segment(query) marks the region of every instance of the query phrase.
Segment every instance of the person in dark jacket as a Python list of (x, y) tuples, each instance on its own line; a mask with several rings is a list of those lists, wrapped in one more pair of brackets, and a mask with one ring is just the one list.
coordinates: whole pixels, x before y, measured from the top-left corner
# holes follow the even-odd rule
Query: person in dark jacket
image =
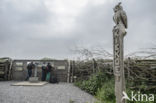
[(46, 81), (49, 81), (50, 80), (50, 76), (52, 67), (50, 63), (48, 63), (46, 69)]
[(42, 68), (42, 81), (45, 81), (46, 77), (46, 66), (44, 61)]
[(52, 68), (50, 78), (50, 83), (58, 83), (57, 74), (57, 69), (55, 69), (52, 65)]
[(32, 63), (34, 62), (32, 62), (28, 64), (27, 68), (28, 72), (26, 80), (28, 80), (32, 75), (32, 69), (36, 68), (34, 67), (36, 66)]

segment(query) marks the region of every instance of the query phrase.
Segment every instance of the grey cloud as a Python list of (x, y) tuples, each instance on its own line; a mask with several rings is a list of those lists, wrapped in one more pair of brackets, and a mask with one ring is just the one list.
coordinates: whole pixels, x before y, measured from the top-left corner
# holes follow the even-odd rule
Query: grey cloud
[(48, 12), (48, 9), (43, 5), (40, 6), (34, 10), (30, 12), (24, 13), (22, 13), (23, 17), (21, 18), (20, 23), (24, 23), (37, 24), (42, 24), (47, 23), (50, 18), (51, 20), (50, 16), (50, 12)]
[(33, 25), (47, 24), (51, 18), (50, 19), (50, 14), (47, 8), (43, 4), (38, 6), (39, 7), (34, 7), (31, 11), (25, 10), (24, 6), (22, 9), (24, 10), (19, 10), (14, 3), (15, 2), (11, 2), (7, 3), (8, 2), (2, 2), (3, 0), (1, 2), (1, 6), (3, 6), (4, 7), (0, 9), (1, 17), (0, 15), (0, 20), (1, 24), (0, 25), (0, 29), (1, 43), (7, 41), (8, 39), (11, 40), (17, 39), (21, 37), (23, 38), (26, 37), (27, 39), (27, 35), (31, 35), (35, 34), (35, 28), (34, 30)]
[(112, 9), (108, 7), (110, 6), (104, 5), (99, 5), (101, 6), (97, 5), (99, 6), (89, 6), (85, 8), (84, 9), (84, 10), (81, 15), (77, 18), (77, 31), (74, 32), (81, 36), (78, 37), (81, 37), (80, 40), (83, 40), (90, 44), (95, 43), (96, 45), (96, 41), (98, 44), (98, 41), (107, 41), (108, 39), (111, 40), (111, 35), (112, 37), (111, 33), (113, 24), (112, 26)]
[[(74, 18), (75, 20), (75, 26), (68, 32), (65, 31), (61, 33), (72, 35), (69, 37), (45, 37), (45, 33), (51, 34), (62, 35), (54, 31), (54, 28), (60, 28), (56, 21), (57, 20), (57, 16), (55, 13), (49, 12), (47, 7), (42, 3), (34, 9), (29, 11), (16, 9), (16, 4), (12, 3), (5, 3), (1, 1), (0, 2), (0, 15), (1, 13), (0, 20), (0, 55), (1, 57), (5, 56), (9, 56), (15, 58), (41, 58), (47, 56), (57, 58), (68, 58), (71, 54), (68, 48), (71, 48), (78, 44), (79, 45), (94, 47), (94, 46), (101, 45), (108, 51), (112, 52), (112, 29), (114, 24), (112, 19), (113, 13), (112, 9), (117, 2), (97, 5), (93, 5), (89, 2), (82, 10), (78, 16)], [(156, 32), (155, 26), (156, 28), (156, 15), (155, 11), (156, 7), (155, 8), (156, 0), (150, 0), (150, 2), (147, 0), (128, 0), (123, 2), (123, 6), (125, 11), (127, 12), (129, 25), (128, 29), (128, 33), (125, 39), (125, 52), (127, 53), (135, 51), (141, 48), (149, 48), (153, 42), (156, 44), (155, 40), (156, 38), (155, 32)], [(53, 21), (51, 25), (49, 21)], [(38, 26), (43, 25), (43, 28)]]

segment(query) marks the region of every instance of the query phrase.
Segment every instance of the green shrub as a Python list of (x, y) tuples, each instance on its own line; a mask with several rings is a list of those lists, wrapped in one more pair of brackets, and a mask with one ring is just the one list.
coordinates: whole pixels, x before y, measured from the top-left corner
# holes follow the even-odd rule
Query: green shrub
[[(115, 103), (115, 97), (114, 84), (115, 86), (114, 76), (109, 74), (107, 74), (103, 72), (98, 72), (100, 73), (97, 73), (93, 75), (92, 74), (88, 80), (83, 80), (76, 82), (75, 81), (75, 85), (82, 89), (83, 90), (95, 96), (98, 100), (96, 103)], [(127, 91), (128, 95), (131, 95), (131, 91), (139, 91), (137, 90), (133, 89), (135, 90), (129, 88), (129, 87), (134, 86), (135, 86), (135, 83), (133, 82), (126, 82), (126, 88), (127, 86), (126, 93)], [(145, 91), (147, 87), (147, 85), (143, 84), (139, 87), (139, 90), (141, 93), (150, 93), (155, 94), (155, 93), (154, 89), (153, 91)], [(140, 102), (136, 101), (135, 103), (154, 103), (152, 102)], [(127, 103), (134, 103), (134, 101), (127, 101)]]
[(103, 82), (104, 84), (105, 82), (110, 80), (111, 78), (112, 77), (104, 73), (100, 72), (98, 73), (93, 75), (88, 79), (90, 80), (85, 80), (76, 82), (75, 85), (82, 89), (83, 90), (93, 95), (95, 95), (98, 89), (99, 89), (103, 86)]
[(103, 84), (102, 88), (98, 89), (97, 93), (96, 94), (97, 99), (102, 103), (105, 102), (110, 103), (108, 102), (113, 103), (115, 103), (115, 99), (114, 88), (114, 80), (112, 79), (108, 81)]

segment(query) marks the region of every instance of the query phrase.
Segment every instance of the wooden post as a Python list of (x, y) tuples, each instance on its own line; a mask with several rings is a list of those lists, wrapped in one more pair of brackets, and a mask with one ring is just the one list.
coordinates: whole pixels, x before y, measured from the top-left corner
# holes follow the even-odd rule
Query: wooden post
[(68, 60), (68, 64), (67, 77), (67, 81), (69, 84), (70, 80), (70, 60)]
[(92, 60), (93, 66), (93, 73), (95, 73), (95, 70), (94, 59)]
[(125, 102), (121, 102), (121, 100), (123, 96), (123, 91), (125, 91), (125, 81), (124, 72), (124, 68), (123, 53), (123, 36), (121, 36), (115, 37), (114, 35), (114, 59), (113, 64), (114, 64), (113, 68), (114, 67), (115, 83), (115, 89), (116, 99), (116, 103), (123, 103)]
[(97, 63), (95, 59), (93, 57), (93, 73), (96, 73), (97, 72), (96, 68), (97, 70)]
[(37, 65), (35, 65), (34, 76), (35, 77), (37, 77)]
[(127, 67), (128, 77), (127, 77), (129, 81), (130, 77), (130, 57), (128, 57)]
[(114, 26), (113, 31), (113, 52), (114, 56), (113, 61), (113, 67), (115, 79), (115, 89), (116, 103), (125, 103), (125, 99), (122, 99), (123, 95), (123, 93), (125, 90), (125, 84), (124, 67), (124, 44), (123, 46), (124, 37), (126, 34), (127, 33), (125, 29), (127, 28), (127, 17), (125, 11), (123, 11), (123, 7), (121, 5), (121, 1), (119, 4), (115, 6), (114, 11), (115, 14), (114, 15), (113, 19), (116, 25)]
[(72, 61), (71, 68), (71, 73), (72, 71), (71, 76), (71, 83), (73, 83), (73, 77), (74, 73), (73, 75), (74, 71), (74, 61)]

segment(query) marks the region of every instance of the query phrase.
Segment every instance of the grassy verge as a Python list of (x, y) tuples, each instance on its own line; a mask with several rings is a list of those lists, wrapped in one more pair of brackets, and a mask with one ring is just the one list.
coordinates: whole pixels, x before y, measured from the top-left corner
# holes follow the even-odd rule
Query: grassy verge
[[(96, 74), (89, 76), (91, 77), (87, 80), (84, 80), (76, 82), (75, 81), (75, 85), (82, 89), (83, 90), (91, 94), (97, 98), (98, 102), (95, 103), (115, 103), (114, 85), (115, 84), (114, 77), (115, 76), (107, 74), (102, 72), (101, 72)], [(144, 102), (134, 101), (136, 102), (132, 101), (127, 101), (127, 103), (153, 103), (155, 102), (150, 102), (148, 101)], [(131, 92), (132, 90), (131, 90), (128, 88), (127, 87), (126, 92), (127, 92), (129, 96), (131, 96)], [(140, 91), (140, 93), (152, 93), (152, 91), (144, 92), (146, 91)], [(138, 92), (140, 90), (133, 90), (136, 91)], [(127, 83), (127, 86), (131, 84)], [(145, 86), (144, 84), (143, 86)]]
[(100, 72), (98, 73), (93, 75), (88, 79), (90, 80), (84, 80), (76, 82), (75, 81), (75, 85), (82, 89), (83, 90), (95, 96), (100, 102), (101, 103), (105, 102), (106, 103), (113, 103), (115, 102), (114, 87), (114, 80), (113, 76), (109, 75), (105, 73)]

